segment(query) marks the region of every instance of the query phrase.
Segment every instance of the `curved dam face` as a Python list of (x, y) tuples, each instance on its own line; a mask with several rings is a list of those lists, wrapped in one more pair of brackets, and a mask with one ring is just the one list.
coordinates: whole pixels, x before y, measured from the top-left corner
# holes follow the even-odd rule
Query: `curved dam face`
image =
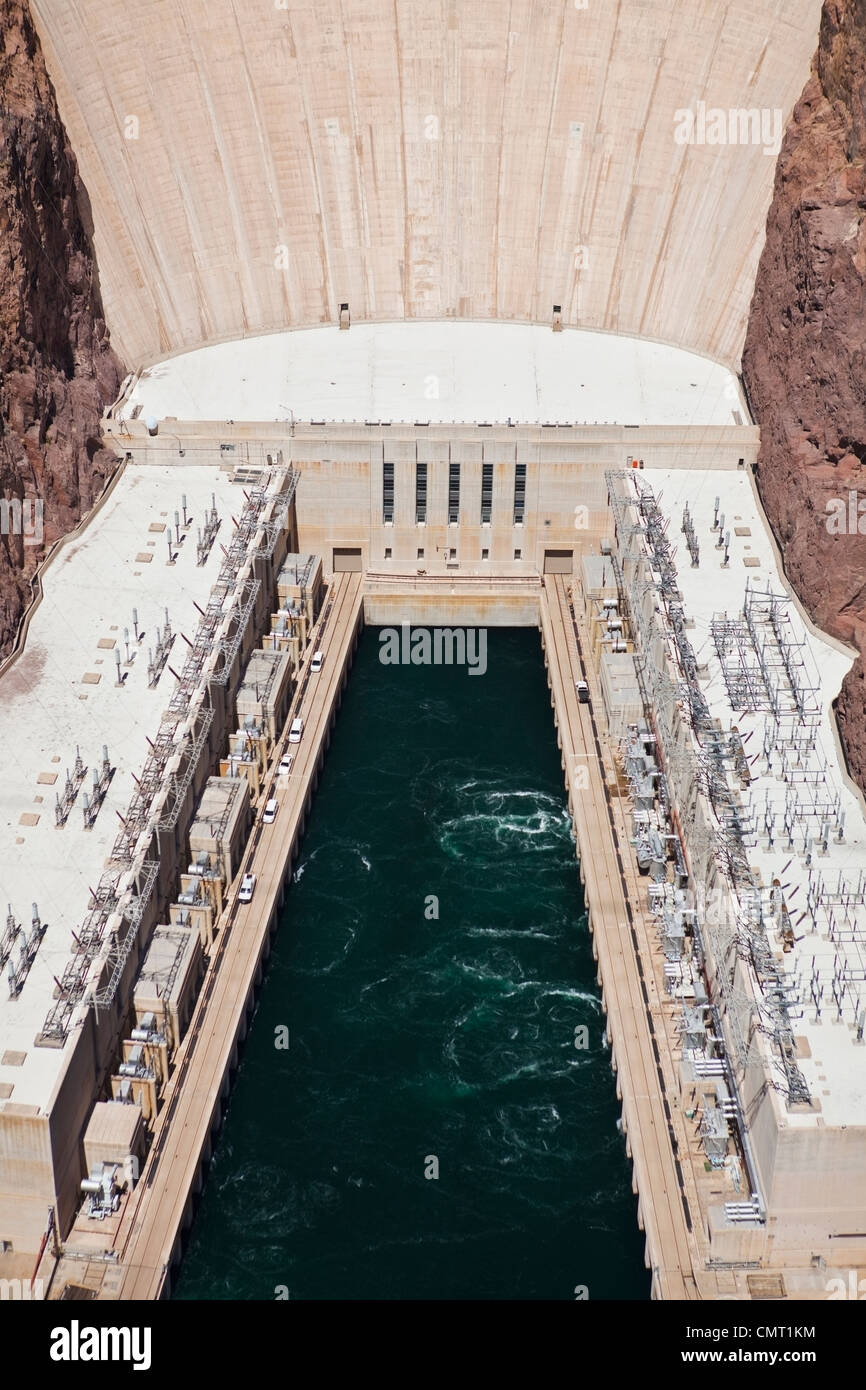
[(187, 0), (169, 6), (154, 0), (34, 0), (33, 9), (60, 106), (89, 196), (102, 294), (115, 345), (130, 365), (214, 341), (335, 321), (346, 303), (354, 321), (460, 318), (550, 323), (557, 305), (564, 324), (660, 340), (738, 365), (782, 131), (807, 76), (817, 39), (821, 0), (511, 0), (395, 0), (256, 0)]

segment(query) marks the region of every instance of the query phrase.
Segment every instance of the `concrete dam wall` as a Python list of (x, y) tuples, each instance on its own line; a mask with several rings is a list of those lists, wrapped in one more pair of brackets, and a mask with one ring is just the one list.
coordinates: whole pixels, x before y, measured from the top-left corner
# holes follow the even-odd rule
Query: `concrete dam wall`
[[(355, 321), (452, 318), (550, 322), (557, 304), (565, 325), (643, 336), (699, 351), (733, 367), (739, 362), (782, 131), (807, 77), (818, 34), (820, 0), (510, 0), (363, 0), (184, 0), (168, 5), (156, 0), (34, 0), (33, 9), (59, 104), (89, 198), (103, 299), (115, 345), (129, 366), (212, 341), (336, 320), (344, 303)], [(691, 143), (685, 142), (684, 110), (695, 116)]]

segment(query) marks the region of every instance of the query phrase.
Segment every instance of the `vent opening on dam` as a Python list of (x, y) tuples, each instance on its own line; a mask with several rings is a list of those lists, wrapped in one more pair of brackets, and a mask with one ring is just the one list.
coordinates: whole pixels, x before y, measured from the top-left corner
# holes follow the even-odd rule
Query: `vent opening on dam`
[(618, 1107), (538, 633), (528, 627), (488, 631), (485, 679), (469, 679), (466, 666), (383, 664), (383, 630), (368, 626), (362, 636), (260, 995), (175, 1291), (179, 1299), (547, 1298), (646, 1299), (649, 1288)]

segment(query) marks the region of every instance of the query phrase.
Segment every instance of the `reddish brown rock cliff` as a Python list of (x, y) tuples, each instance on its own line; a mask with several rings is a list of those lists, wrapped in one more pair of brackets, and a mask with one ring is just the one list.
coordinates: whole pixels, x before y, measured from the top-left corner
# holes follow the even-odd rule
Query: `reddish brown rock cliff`
[[(762, 437), (757, 484), (781, 547), (788, 576), (815, 621), (825, 630), (855, 645), (861, 654), (844, 685), (838, 704), (840, 726), (853, 776), (866, 789), (866, 687), (863, 657), (866, 647), (866, 205), (866, 0), (826, 0), (812, 75), (793, 114), (779, 159), (765, 245), (759, 267), (743, 360), (743, 374)], [(851, 492), (864, 503), (861, 533), (830, 534), (827, 503), (842, 500), (847, 519)]]
[(0, 519), (0, 581), (0, 657), (8, 651), (31, 593), (30, 579), (46, 549), (92, 505), (118, 460), (100, 445), (99, 428), (101, 410), (117, 393), (121, 372), (102, 317), (94, 257), (82, 215), (86, 202), (27, 5), (21, 0), (0, 0), (0, 499), (22, 498), (24, 519), (37, 517), (29, 503), (43, 499), (43, 545), (26, 545), (7, 506)]

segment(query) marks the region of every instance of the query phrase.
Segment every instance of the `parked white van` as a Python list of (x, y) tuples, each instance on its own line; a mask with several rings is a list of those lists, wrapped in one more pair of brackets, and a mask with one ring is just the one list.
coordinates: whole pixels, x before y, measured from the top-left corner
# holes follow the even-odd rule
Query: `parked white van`
[(303, 718), (298, 717), (293, 720), (290, 730), (288, 739), (289, 743), (300, 743), (304, 727)]

